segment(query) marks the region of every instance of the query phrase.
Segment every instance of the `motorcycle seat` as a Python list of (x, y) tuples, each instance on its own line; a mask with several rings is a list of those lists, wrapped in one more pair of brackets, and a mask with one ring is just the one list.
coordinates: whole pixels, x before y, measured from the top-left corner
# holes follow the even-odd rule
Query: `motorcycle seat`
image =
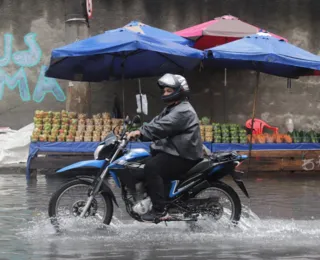
[(212, 153), (211, 158), (212, 161), (215, 162), (222, 162), (234, 159), (235, 155), (233, 152), (223, 152), (221, 153)]
[(211, 165), (211, 160), (205, 158), (193, 167), (186, 173), (186, 177), (188, 177), (195, 174), (200, 173), (204, 171), (210, 167)]

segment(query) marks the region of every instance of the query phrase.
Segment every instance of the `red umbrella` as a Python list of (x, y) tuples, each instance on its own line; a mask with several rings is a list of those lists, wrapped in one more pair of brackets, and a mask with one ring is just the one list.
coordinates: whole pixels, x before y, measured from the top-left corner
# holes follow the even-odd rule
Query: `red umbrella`
[(246, 36), (254, 34), (261, 32), (263, 33), (267, 33), (272, 36), (287, 41), (287, 39), (274, 34), (268, 32), (257, 27), (244, 22), (240, 20), (236, 17), (229, 15), (224, 16), (215, 18), (215, 19), (201, 24), (190, 27), (180, 31), (174, 32), (178, 35), (195, 41), (195, 45), (194, 47), (201, 50), (213, 47), (237, 40)]

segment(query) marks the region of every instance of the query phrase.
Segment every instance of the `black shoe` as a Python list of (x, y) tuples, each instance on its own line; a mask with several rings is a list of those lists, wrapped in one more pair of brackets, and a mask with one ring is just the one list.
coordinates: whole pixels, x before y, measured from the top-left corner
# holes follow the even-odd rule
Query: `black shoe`
[(143, 221), (152, 222), (159, 222), (164, 220), (169, 216), (166, 211), (160, 211), (153, 209), (152, 210), (145, 214), (141, 216), (141, 218)]

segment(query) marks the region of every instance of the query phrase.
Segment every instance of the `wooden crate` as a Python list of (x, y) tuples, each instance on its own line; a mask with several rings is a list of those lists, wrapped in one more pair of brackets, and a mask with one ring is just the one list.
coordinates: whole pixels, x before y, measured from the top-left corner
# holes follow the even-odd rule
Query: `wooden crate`
[[(311, 171), (314, 172), (320, 172), (320, 150), (285, 150), (281, 151), (271, 150), (269, 151), (252, 151), (251, 156), (250, 167), (249, 164), (249, 160), (246, 161), (238, 168), (244, 171), (256, 172), (276, 172), (274, 171), (303, 172)], [(246, 150), (245, 152), (241, 151), (240, 154), (244, 154), (248, 155), (249, 154)]]
[(30, 165), (30, 169), (58, 169), (77, 162), (85, 160), (92, 160), (93, 158), (93, 154), (91, 153), (72, 153), (50, 152), (38, 152), (36, 156), (31, 160)]

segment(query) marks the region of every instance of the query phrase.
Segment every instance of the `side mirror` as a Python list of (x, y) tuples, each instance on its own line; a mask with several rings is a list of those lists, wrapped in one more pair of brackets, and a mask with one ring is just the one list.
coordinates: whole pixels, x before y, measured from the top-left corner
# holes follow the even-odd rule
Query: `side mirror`
[(133, 124), (137, 125), (141, 125), (141, 119), (139, 115), (138, 115), (134, 116), (134, 117), (132, 121)]

